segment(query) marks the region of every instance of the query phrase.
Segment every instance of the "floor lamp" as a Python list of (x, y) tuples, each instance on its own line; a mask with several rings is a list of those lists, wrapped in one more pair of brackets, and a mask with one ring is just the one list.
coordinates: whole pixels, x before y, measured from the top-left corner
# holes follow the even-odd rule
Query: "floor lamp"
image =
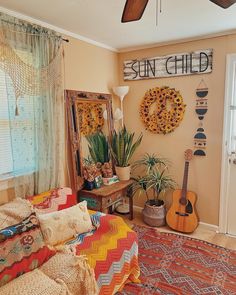
[[(123, 101), (125, 96), (128, 92), (129, 90), (129, 86), (116, 86), (118, 87), (113, 87), (113, 91), (120, 99), (120, 106), (122, 117), (121, 116), (122, 128), (124, 125), (124, 118), (123, 105)], [(119, 113), (118, 108), (115, 112), (115, 113)]]
[[(120, 107), (121, 111), (117, 108), (115, 113), (119, 113), (119, 110), (121, 114), (120, 118), (121, 118), (122, 125), (122, 129), (124, 125), (124, 116), (123, 105), (123, 101), (125, 96), (128, 92), (129, 90), (129, 86), (116, 86), (118, 87), (113, 87), (113, 91), (120, 99)], [(115, 209), (118, 213), (125, 214), (129, 213), (129, 205), (125, 203), (125, 199), (123, 196), (123, 200), (122, 203), (118, 205)]]

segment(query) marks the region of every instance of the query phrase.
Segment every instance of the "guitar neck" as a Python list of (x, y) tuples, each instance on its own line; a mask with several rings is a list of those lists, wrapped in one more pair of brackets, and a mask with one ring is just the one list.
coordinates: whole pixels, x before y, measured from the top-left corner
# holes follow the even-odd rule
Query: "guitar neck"
[(185, 162), (184, 173), (183, 181), (182, 190), (182, 194), (181, 199), (187, 200), (186, 199), (188, 198), (186, 197), (187, 191), (188, 175), (189, 166), (189, 162), (187, 161)]

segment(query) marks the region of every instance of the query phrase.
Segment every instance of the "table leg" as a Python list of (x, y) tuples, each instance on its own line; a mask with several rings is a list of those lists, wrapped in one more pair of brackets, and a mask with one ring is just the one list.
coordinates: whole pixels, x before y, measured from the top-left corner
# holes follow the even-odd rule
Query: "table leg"
[(108, 209), (108, 214), (112, 214), (113, 213), (112, 208), (112, 206), (109, 206)]
[(130, 214), (129, 219), (132, 220), (133, 220), (133, 196), (130, 196), (129, 199), (129, 208)]

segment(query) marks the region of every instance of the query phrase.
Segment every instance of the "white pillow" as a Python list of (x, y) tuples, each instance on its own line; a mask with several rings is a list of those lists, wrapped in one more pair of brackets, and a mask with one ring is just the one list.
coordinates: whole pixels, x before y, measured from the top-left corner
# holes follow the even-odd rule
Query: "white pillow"
[(38, 214), (39, 219), (42, 232), (46, 243), (51, 245), (55, 245), (63, 242), (79, 234), (91, 231), (93, 227), (90, 216), (87, 209), (87, 201), (82, 202), (69, 208), (60, 211), (43, 214), (42, 215)]

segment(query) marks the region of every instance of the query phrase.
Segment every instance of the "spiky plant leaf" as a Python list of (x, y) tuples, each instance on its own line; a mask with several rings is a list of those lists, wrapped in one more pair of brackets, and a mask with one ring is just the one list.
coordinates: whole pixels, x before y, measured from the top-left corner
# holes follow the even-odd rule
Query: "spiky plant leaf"
[(88, 146), (89, 152), (92, 158), (95, 163), (100, 162), (103, 164), (106, 162), (109, 162), (110, 158), (109, 151), (109, 147), (107, 137), (101, 131), (94, 134), (87, 136), (86, 137), (86, 138), (88, 142)]
[(138, 139), (134, 142), (134, 133), (129, 133), (126, 128), (125, 126), (117, 133), (115, 130), (113, 133), (110, 147), (112, 156), (114, 158), (116, 165), (122, 167), (126, 167), (130, 164), (129, 162), (135, 151), (141, 143), (142, 139), (142, 134), (140, 135)]

